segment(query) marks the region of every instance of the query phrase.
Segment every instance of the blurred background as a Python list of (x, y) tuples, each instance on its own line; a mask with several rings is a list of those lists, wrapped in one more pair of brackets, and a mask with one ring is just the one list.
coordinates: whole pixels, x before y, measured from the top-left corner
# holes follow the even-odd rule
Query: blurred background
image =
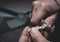
[(18, 12), (26, 12), (31, 10), (31, 8), (32, 0), (0, 0), (0, 6), (3, 7), (4, 7), (11, 10)]
[[(21, 22), (19, 20), (15, 19), (15, 17), (12, 14), (8, 14), (8, 13), (11, 13), (11, 11), (15, 12), (20, 14), (20, 12), (22, 12), (22, 14), (32, 10), (31, 8), (32, 8), (32, 0), (0, 0), (0, 42), (18, 42), (19, 38), (20, 37), (21, 33), (23, 31), (24, 27), (22, 27), (20, 28), (20, 27), (17, 27), (17, 29), (11, 30), (9, 31), (9, 25), (8, 24), (10, 24), (10, 26), (13, 26), (13, 25), (11, 25), (11, 23), (13, 24), (12, 22), (11, 23), (9, 21), (12, 20), (14, 23), (18, 25), (22, 25), (20, 24)], [(1, 32), (5, 32), (1, 34)], [(6, 9), (8, 9), (7, 11)], [(5, 31), (7, 31), (6, 33)], [(11, 19), (9, 20), (9, 19)], [(10, 11), (10, 12), (9, 12)], [(17, 18), (17, 17), (16, 17)], [(15, 26), (15, 25), (14, 25)], [(8, 31), (7, 30), (8, 30)]]

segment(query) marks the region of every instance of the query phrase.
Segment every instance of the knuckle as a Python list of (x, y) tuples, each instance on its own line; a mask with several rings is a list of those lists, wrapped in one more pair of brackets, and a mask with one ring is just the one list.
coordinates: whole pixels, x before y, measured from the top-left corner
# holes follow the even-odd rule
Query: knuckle
[(33, 0), (32, 5), (36, 6), (36, 5), (40, 4), (40, 1), (34, 1)]
[(44, 3), (42, 3), (42, 7), (46, 7), (46, 4)]
[(42, 6), (45, 10), (49, 11), (50, 9), (50, 4), (48, 3), (42, 3)]
[(32, 4), (34, 6), (38, 6), (47, 7), (48, 6), (45, 2), (37, 1), (33, 1)]

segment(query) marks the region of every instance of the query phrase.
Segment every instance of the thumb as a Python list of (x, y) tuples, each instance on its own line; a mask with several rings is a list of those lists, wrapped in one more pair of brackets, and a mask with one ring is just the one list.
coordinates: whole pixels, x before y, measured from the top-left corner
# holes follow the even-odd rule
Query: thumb
[(29, 41), (29, 37), (28, 28), (30, 27), (26, 27), (23, 31), (21, 37), (20, 36), (19, 42), (28, 42)]
[(42, 36), (42, 34), (37, 30), (38, 29), (32, 28), (30, 33), (33, 40), (33, 41), (38, 42), (50, 42)]

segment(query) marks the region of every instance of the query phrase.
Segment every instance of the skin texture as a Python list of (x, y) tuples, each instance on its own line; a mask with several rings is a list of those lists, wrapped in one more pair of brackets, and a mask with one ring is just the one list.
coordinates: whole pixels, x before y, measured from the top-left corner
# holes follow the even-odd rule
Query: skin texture
[[(52, 24), (53, 24), (56, 19), (58, 14), (57, 9), (58, 11), (59, 7), (56, 3), (56, 2), (53, 1), (55, 0), (35, 0), (34, 2), (33, 0), (32, 7), (32, 14), (31, 23), (33, 23), (33, 25), (39, 25), (39, 21), (43, 19), (45, 20), (43, 21), (47, 24), (47, 28), (46, 28), (48, 31), (52, 28), (50, 28)], [(40, 31), (35, 29), (36, 28), (30, 30), (32, 31), (28, 32), (28, 29), (29, 27), (26, 27), (22, 33), (21, 37), (20, 37), (18, 42), (31, 42), (31, 40), (29, 36), (30, 34), (32, 39), (34, 42), (51, 42), (46, 39), (47, 37), (48, 39), (48, 35), (47, 31), (42, 31), (38, 32)], [(45, 35), (42, 35), (43, 34)], [(60, 1), (60, 0), (59, 0), (59, 1)]]
[(23, 31), (21, 35), (21, 37), (20, 37), (18, 42), (29, 42), (29, 35), (28, 28), (30, 27), (26, 27)]
[(57, 1), (60, 5), (60, 0), (58, 0)]
[(21, 35), (21, 37), (20, 37), (18, 42), (31, 42), (31, 40), (29, 36), (30, 33), (31, 37), (34, 42), (49, 42), (37, 29), (35, 28), (30, 30), (32, 31), (28, 32), (28, 28), (30, 27), (26, 27), (23, 31)]
[[(42, 19), (44, 19), (46, 24), (47, 24), (47, 28), (48, 27), (53, 24), (55, 19), (56, 19), (58, 13), (56, 12), (59, 8), (59, 7), (54, 1), (50, 0), (35, 0), (37, 1), (33, 1), (32, 6), (32, 16), (31, 21), (34, 25), (38, 25), (39, 21)], [(46, 21), (47, 21), (47, 22), (46, 23)]]
[(47, 39), (48, 37), (48, 33), (46, 32), (51, 30), (51, 27), (56, 19), (58, 14), (58, 12), (56, 12), (59, 8), (59, 7), (54, 0), (36, 0), (32, 2), (32, 14), (31, 23), (33, 23), (33, 25), (39, 25), (40, 20), (44, 19), (45, 24), (46, 22), (47, 28), (46, 27), (47, 31), (41, 31), (41, 34), (42, 32)]

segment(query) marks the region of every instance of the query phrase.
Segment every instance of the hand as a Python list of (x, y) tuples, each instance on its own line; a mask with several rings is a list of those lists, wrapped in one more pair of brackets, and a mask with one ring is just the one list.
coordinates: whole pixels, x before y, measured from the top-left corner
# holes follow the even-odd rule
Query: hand
[(28, 28), (30, 27), (26, 27), (23, 31), (21, 35), (21, 37), (20, 37), (18, 42), (29, 42), (29, 35)]
[(42, 32), (39, 32), (36, 28), (32, 28), (30, 33), (33, 41), (36, 42), (51, 42), (47, 40), (41, 33)]
[[(33, 1), (32, 6), (33, 6), (32, 9), (32, 16), (31, 21), (34, 25), (38, 25), (40, 21), (40, 20), (44, 19), (44, 21), (47, 25), (47, 27), (51, 27), (51, 26), (54, 22), (56, 19), (58, 13), (56, 12), (59, 8), (59, 7), (55, 2), (54, 0), (35, 0), (37, 1)], [(46, 28), (49, 29), (51, 28)]]
[[(33, 41), (36, 42), (49, 42), (39, 31), (34, 28), (35, 29), (31, 29), (30, 34), (32, 38)], [(26, 27), (22, 33), (21, 37), (19, 38), (19, 42), (31, 42), (29, 36), (29, 32), (28, 31), (29, 27)]]

